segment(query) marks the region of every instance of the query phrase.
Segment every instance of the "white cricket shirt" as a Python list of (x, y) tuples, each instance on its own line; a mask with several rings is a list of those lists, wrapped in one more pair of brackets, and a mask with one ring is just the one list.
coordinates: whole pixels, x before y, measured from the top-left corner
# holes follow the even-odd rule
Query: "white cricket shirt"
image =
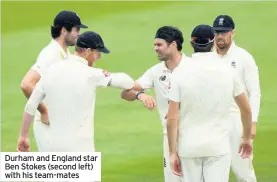
[[(44, 73), (48, 68), (50, 66), (62, 60), (67, 58), (70, 54), (70, 52), (68, 48), (66, 53), (63, 48), (61, 46), (56, 40), (52, 39), (50, 43), (45, 47), (42, 49), (35, 63), (31, 68), (33, 70), (37, 71), (41, 77), (42, 77)], [(35, 125), (46, 125), (42, 123), (41, 122), (41, 115), (39, 111), (37, 111), (35, 117)], [(46, 133), (46, 127), (40, 127), (40, 129), (44, 129)], [(36, 128), (35, 126), (34, 130)]]
[[(238, 47), (233, 41), (228, 51), (224, 56), (218, 55), (222, 60), (231, 66), (237, 71), (244, 86), (245, 92), (248, 97), (252, 112), (252, 121), (257, 122), (258, 120), (259, 113), (260, 109), (260, 103), (261, 93), (259, 79), (259, 71), (254, 59), (251, 54), (244, 49), (240, 47)], [(237, 105), (234, 100), (232, 105), (231, 112), (239, 114), (240, 113), (239, 109)]]
[(180, 102), (180, 118), (178, 144), (178, 154), (182, 157), (197, 157), (223, 155), (229, 153), (229, 134), (232, 128), (231, 121), (229, 118), (230, 111), (229, 110), (235, 96), (237, 96), (243, 93), (244, 89), (236, 73), (233, 68), (221, 61), (215, 53), (197, 53), (192, 55), (192, 59), (176, 74), (172, 80), (171, 91), (170, 89), (169, 99), (176, 102)]
[(92, 68), (88, 66), (88, 62), (79, 56), (71, 55), (68, 58), (49, 67), (37, 85), (36, 92), (39, 91), (44, 98), (44, 102), (48, 108), (49, 114), (50, 126), (47, 131), (49, 138), (47, 145), (48, 151), (59, 152), (61, 151), (66, 152), (94, 152), (94, 118), (95, 96), (96, 87), (107, 86), (111, 79), (111, 75), (101, 69)]
[(180, 62), (178, 66), (172, 71), (168, 69), (164, 61), (161, 62), (155, 65), (149, 69), (136, 81), (143, 89), (147, 90), (153, 88), (154, 88), (157, 105), (158, 110), (163, 129), (164, 134), (168, 133), (167, 132), (166, 120), (165, 117), (168, 112), (168, 95), (170, 87), (170, 84), (172, 73), (177, 71), (184, 63), (188, 58), (182, 53), (181, 61)]
[(60, 60), (62, 60), (68, 57), (68, 55), (70, 55), (69, 49), (68, 48), (66, 53), (63, 48), (61, 46), (56, 40), (52, 39), (52, 41), (44, 48), (43, 48), (38, 57), (36, 63), (30, 68), (36, 71), (42, 76), (46, 69), (53, 64)]

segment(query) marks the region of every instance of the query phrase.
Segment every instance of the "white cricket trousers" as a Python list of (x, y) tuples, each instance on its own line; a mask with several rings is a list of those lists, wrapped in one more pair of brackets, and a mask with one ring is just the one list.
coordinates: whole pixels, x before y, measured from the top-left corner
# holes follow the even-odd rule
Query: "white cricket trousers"
[(168, 142), (168, 138), (166, 134), (164, 134), (163, 148), (164, 158), (164, 176), (165, 182), (181, 182), (181, 178), (178, 176), (174, 175), (174, 174), (171, 169), (170, 163), (169, 152)]
[(231, 152), (231, 161), (232, 159), (231, 166), (232, 170), (235, 176), (236, 176), (237, 182), (257, 182), (255, 173), (254, 168), (252, 164), (253, 159), (253, 155), (249, 158), (243, 159), (238, 152), (242, 137), (243, 129), (241, 120), (240, 115), (239, 113), (235, 113), (231, 115), (232, 118), (233, 128), (231, 132), (230, 138)]
[(228, 182), (231, 162), (230, 156), (231, 155), (227, 154), (226, 155), (207, 157), (198, 157), (192, 158), (180, 157), (181, 162), (182, 174), (182, 182)]

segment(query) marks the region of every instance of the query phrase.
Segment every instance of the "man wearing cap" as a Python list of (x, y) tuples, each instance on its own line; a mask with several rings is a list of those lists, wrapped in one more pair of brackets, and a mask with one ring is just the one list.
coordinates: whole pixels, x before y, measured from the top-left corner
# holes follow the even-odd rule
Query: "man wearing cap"
[(194, 50), (191, 61), (186, 62), (179, 72), (177, 72), (171, 80), (171, 87), (169, 95), (169, 107), (167, 119), (167, 128), (171, 166), (174, 174), (180, 175), (185, 182), (228, 182), (231, 159), (230, 158), (230, 148), (229, 141), (231, 126), (231, 122), (228, 116), (230, 106), (234, 98), (239, 107), (244, 133), (243, 139), (240, 144), (240, 151), (243, 158), (248, 157), (251, 153), (252, 148), (250, 139), (251, 123), (251, 112), (243, 86), (240, 80), (236, 75), (234, 70), (228, 65), (222, 62), (214, 52), (210, 52), (213, 45), (214, 37), (214, 33), (212, 27), (208, 25), (199, 25), (192, 30), (191, 39), (191, 44)]
[(18, 142), (18, 151), (30, 151), (29, 134), (29, 128), (37, 107), (42, 100), (47, 106), (49, 113), (50, 124), (47, 132), (49, 139), (47, 144), (43, 148), (48, 152), (94, 152), (94, 121), (95, 93), (97, 87), (104, 87), (108, 86), (123, 89), (131, 89), (134, 85), (133, 79), (124, 73), (109, 73), (101, 69), (92, 68), (95, 61), (101, 57), (101, 52), (106, 53), (110, 52), (105, 46), (103, 40), (97, 33), (88, 31), (79, 36), (75, 50), (75, 55), (71, 55), (67, 58), (48, 68), (36, 86), (26, 105), (23, 117), (20, 135)]
[[(43, 75), (47, 68), (53, 64), (58, 62), (63, 59), (67, 58), (70, 53), (67, 46), (74, 46), (79, 35), (80, 28), (87, 28), (87, 26), (82, 24), (80, 19), (78, 15), (74, 12), (68, 11), (61, 11), (55, 17), (53, 26), (51, 26), (51, 33), (52, 39), (50, 43), (44, 48), (43, 48), (38, 57), (36, 63), (32, 66), (23, 79), (21, 83), (21, 88), (25, 96), (29, 98), (36, 84), (40, 79)], [(35, 116), (34, 123), (34, 134), (39, 151), (46, 151), (43, 147), (48, 141), (47, 130), (49, 126), (47, 126), (48, 122), (48, 112), (47, 108), (45, 104), (41, 103), (39, 106)]]
[[(172, 74), (178, 70), (181, 66), (188, 58), (182, 53), (183, 35), (181, 31), (178, 28), (170, 26), (163, 26), (157, 30), (155, 37), (154, 44), (154, 48), (157, 54), (158, 58), (161, 62), (155, 65), (149, 69), (137, 80), (136, 80), (134, 89), (122, 92), (121, 97), (126, 100), (130, 101), (139, 100), (149, 109), (154, 109), (157, 100), (157, 105), (159, 114), (163, 129), (164, 136), (163, 141), (164, 165), (164, 174), (165, 182), (180, 182), (181, 178), (173, 174), (170, 167), (169, 156), (168, 144), (167, 140), (166, 121), (166, 116), (168, 109), (168, 94), (170, 87), (170, 82)], [(144, 93), (144, 90), (149, 90), (151, 89), (154, 88), (156, 97), (156, 101), (150, 96)]]
[[(221, 15), (215, 18), (213, 23), (213, 27), (215, 34), (215, 38), (216, 52), (223, 62), (227, 63), (237, 71), (243, 84), (245, 91), (248, 97), (252, 112), (252, 124), (251, 135), (252, 141), (255, 137), (256, 133), (256, 125), (258, 118), (260, 107), (260, 101), (261, 93), (260, 89), (258, 68), (251, 54), (244, 49), (237, 46), (233, 40), (235, 33), (235, 26), (234, 22), (230, 16), (226, 15)], [(237, 106), (234, 101), (231, 108), (231, 114), (233, 126), (233, 129), (230, 140), (231, 146), (232, 169), (236, 177), (238, 182), (257, 182), (254, 169), (252, 164), (253, 156), (243, 160), (237, 152), (241, 140), (242, 134), (242, 126), (240, 120), (240, 113)]]

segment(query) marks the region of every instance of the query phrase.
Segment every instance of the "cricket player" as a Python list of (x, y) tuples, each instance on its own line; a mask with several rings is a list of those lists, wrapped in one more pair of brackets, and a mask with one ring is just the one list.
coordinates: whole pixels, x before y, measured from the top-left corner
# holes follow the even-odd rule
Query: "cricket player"
[(231, 162), (230, 153), (230, 146), (229, 141), (231, 129), (230, 111), (229, 110), (234, 98), (240, 110), (243, 127), (243, 137), (240, 146), (236, 152), (241, 154), (243, 158), (251, 156), (252, 146), (250, 138), (251, 126), (251, 110), (246, 97), (242, 83), (234, 70), (228, 65), (222, 62), (214, 52), (210, 52), (214, 41), (214, 35), (213, 28), (208, 25), (199, 25), (192, 30), (191, 39), (191, 44), (194, 49), (194, 53), (192, 56), (192, 60), (185, 63), (181, 70), (176, 73), (172, 79), (171, 88), (169, 95), (169, 107), (167, 121), (167, 126), (169, 147), (171, 164), (174, 174), (181, 176), (183, 181), (188, 182), (228, 182)]
[[(249, 54), (246, 50), (242, 48), (237, 46), (233, 40), (235, 33), (235, 26), (234, 22), (230, 16), (226, 15), (220, 15), (214, 20), (213, 24), (213, 28), (215, 32), (215, 39), (216, 51), (223, 62), (227, 63), (237, 71), (243, 84), (243, 86), (248, 97), (252, 112), (252, 120), (251, 139), (254, 140), (256, 133), (256, 125), (258, 118), (260, 107), (260, 101), (261, 93), (260, 89), (258, 68), (251, 54)], [(238, 182), (257, 182), (254, 169), (252, 164), (253, 156), (246, 159), (242, 159), (237, 152), (241, 140), (242, 132), (242, 126), (240, 120), (240, 114), (238, 106), (237, 106), (234, 101), (231, 110), (232, 122), (234, 130), (232, 132), (230, 140), (232, 153), (231, 152), (232, 164), (232, 169), (236, 177)]]
[(92, 68), (95, 61), (101, 57), (101, 52), (106, 53), (110, 52), (105, 46), (103, 41), (100, 35), (94, 32), (88, 31), (79, 36), (75, 49), (76, 53), (70, 56), (63, 61), (58, 62), (54, 65), (50, 66), (38, 83), (35, 88), (26, 105), (23, 117), (20, 135), (18, 142), (18, 151), (30, 151), (29, 134), (29, 129), (37, 108), (42, 101), (47, 105), (50, 123), (48, 130), (48, 142), (42, 146), (46, 152), (94, 152), (94, 121), (95, 93), (97, 87), (104, 87), (108, 86), (123, 89), (130, 89), (134, 87), (134, 80), (129, 76), (124, 73), (110, 73), (101, 69)]
[[(70, 53), (68, 47), (76, 45), (76, 40), (80, 33), (80, 28), (87, 28), (87, 26), (82, 24), (80, 19), (78, 15), (74, 12), (68, 11), (61, 11), (55, 17), (53, 26), (51, 26), (51, 33), (52, 39), (50, 43), (44, 48), (43, 48), (38, 57), (36, 63), (32, 66), (23, 79), (21, 83), (21, 88), (25, 96), (29, 98), (35, 86), (49, 66), (66, 58), (67, 58)], [(46, 105), (42, 102), (39, 106), (35, 116), (34, 123), (34, 134), (39, 151), (46, 151), (43, 147), (48, 141), (48, 124), (48, 111)]]
[[(122, 92), (121, 97), (129, 101), (138, 100), (142, 101), (145, 107), (152, 110), (155, 106), (157, 100), (157, 105), (159, 114), (163, 129), (164, 137), (163, 147), (164, 159), (164, 174), (165, 182), (180, 182), (181, 178), (173, 174), (170, 167), (169, 158), (169, 152), (167, 139), (166, 120), (166, 115), (168, 111), (168, 94), (170, 87), (170, 82), (172, 74), (178, 70), (184, 62), (188, 59), (182, 52), (183, 36), (182, 32), (178, 29), (174, 27), (170, 26), (165, 26), (158, 29), (155, 36), (154, 45), (154, 49), (158, 56), (160, 62), (149, 69), (135, 82), (135, 87), (131, 90), (126, 90)], [(144, 93), (144, 90), (148, 90), (154, 88), (156, 99), (156, 101), (150, 96)]]

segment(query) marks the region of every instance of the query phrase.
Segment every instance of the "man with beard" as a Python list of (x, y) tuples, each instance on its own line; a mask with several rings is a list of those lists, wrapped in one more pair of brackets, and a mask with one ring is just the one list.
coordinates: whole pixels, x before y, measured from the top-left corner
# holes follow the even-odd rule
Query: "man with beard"
[(234, 99), (238, 105), (241, 113), (241, 121), (244, 133), (243, 138), (236, 152), (241, 154), (243, 158), (247, 157), (251, 154), (252, 148), (252, 144), (250, 139), (251, 125), (251, 110), (240, 79), (232, 68), (219, 59), (215, 52), (210, 52), (214, 42), (214, 32), (212, 27), (208, 25), (197, 25), (191, 33), (191, 44), (194, 50), (191, 61), (186, 62), (184, 66), (177, 72), (172, 79), (171, 88), (169, 95), (169, 105), (167, 121), (168, 138), (171, 164), (174, 174), (182, 176), (184, 182), (229, 182), (230, 162), (230, 146), (229, 142), (231, 127), (231, 122), (229, 116), (229, 109)]
[(98, 68), (93, 68), (94, 62), (101, 58), (101, 53), (110, 53), (100, 35), (94, 32), (88, 31), (79, 36), (75, 49), (75, 55), (71, 55), (66, 59), (48, 68), (36, 86), (26, 105), (23, 117), (21, 130), (17, 149), (21, 152), (30, 152), (29, 131), (30, 125), (38, 105), (43, 99), (49, 111), (50, 124), (48, 130), (48, 143), (44, 147), (49, 152), (94, 152), (94, 111), (96, 96), (96, 91), (97, 87), (104, 87), (108, 86), (121, 89), (131, 89), (134, 85), (134, 80), (129, 76), (124, 73), (110, 73)]
[[(70, 53), (68, 49), (69, 46), (74, 46), (78, 37), (80, 33), (80, 28), (88, 28), (87, 26), (82, 24), (80, 19), (78, 15), (74, 12), (70, 11), (61, 11), (55, 17), (53, 26), (51, 26), (51, 30), (52, 40), (45, 48), (43, 48), (38, 57), (36, 63), (32, 66), (23, 79), (21, 83), (21, 88), (25, 96), (29, 98), (36, 84), (44, 74), (48, 67), (56, 63), (60, 60), (67, 58)], [(45, 104), (41, 103), (39, 106), (35, 116), (34, 123), (34, 133), (39, 152), (46, 151), (43, 147), (48, 141), (47, 128), (48, 130), (48, 112), (47, 108)]]
[[(215, 34), (215, 39), (216, 51), (220, 58), (225, 62), (234, 68), (238, 73), (240, 77), (244, 84), (245, 92), (249, 98), (249, 102), (251, 107), (252, 113), (252, 122), (251, 135), (252, 141), (255, 137), (256, 133), (256, 125), (258, 118), (260, 107), (260, 99), (261, 95), (260, 90), (259, 77), (258, 68), (253, 58), (246, 50), (242, 48), (237, 46), (233, 40), (235, 33), (235, 26), (234, 22), (230, 16), (226, 15), (221, 15), (215, 18), (213, 23), (213, 27)], [(231, 110), (231, 115), (233, 123), (233, 128), (230, 139), (231, 147), (232, 169), (236, 177), (238, 182), (257, 182), (254, 169), (252, 164), (253, 156), (246, 159), (242, 159), (238, 153), (238, 150), (242, 135), (242, 126), (240, 120), (240, 113), (237, 106), (234, 101)]]
[(155, 107), (156, 103), (152, 97), (148, 95), (142, 91), (147, 90), (154, 88), (155, 92), (158, 110), (163, 129), (164, 137), (163, 147), (164, 151), (164, 174), (165, 182), (180, 182), (181, 178), (173, 174), (173, 173), (170, 167), (168, 143), (166, 125), (166, 117), (168, 110), (168, 93), (170, 89), (170, 83), (173, 72), (174, 73), (181, 67), (188, 58), (181, 52), (182, 48), (183, 41), (183, 36), (182, 32), (178, 29), (174, 27), (170, 26), (165, 26), (158, 29), (155, 36), (154, 45), (154, 49), (157, 54), (158, 58), (161, 62), (155, 65), (149, 69), (135, 82), (135, 87), (131, 90), (127, 90), (122, 92), (121, 97), (126, 100), (131, 101), (138, 99), (143, 102), (144, 106), (149, 109), (153, 109)]

